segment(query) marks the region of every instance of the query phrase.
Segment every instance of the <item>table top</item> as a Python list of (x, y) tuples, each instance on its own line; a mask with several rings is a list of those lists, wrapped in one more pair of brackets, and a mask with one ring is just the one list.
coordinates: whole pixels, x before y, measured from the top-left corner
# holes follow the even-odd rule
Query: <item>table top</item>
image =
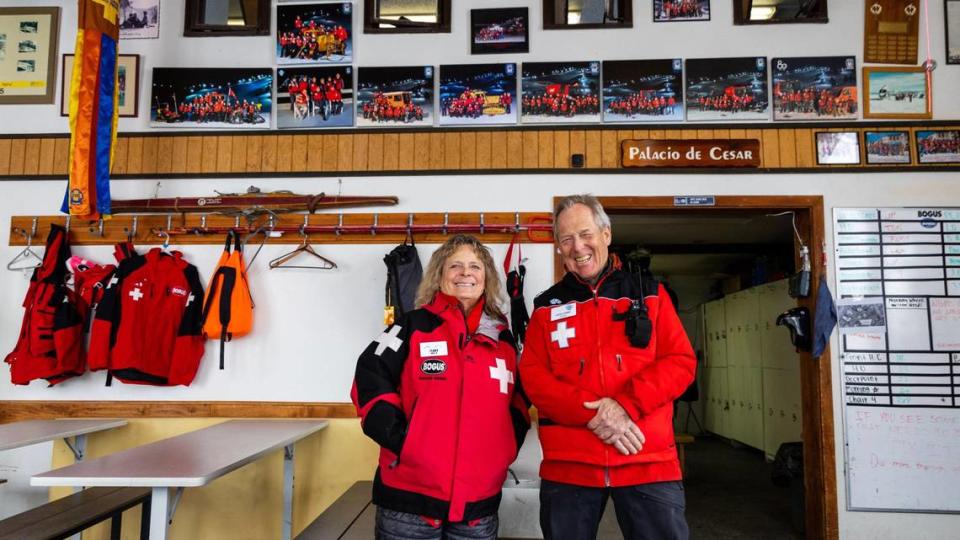
[(123, 426), (127, 424), (125, 419), (55, 419), (53, 420), (32, 420), (0, 425), (0, 451), (7, 450), (48, 441), (91, 433)]
[(205, 485), (217, 478), (243, 466), (274, 450), (293, 443), (326, 427), (327, 420), (231, 420), (219, 424), (145, 445), (118, 452), (33, 476), (30, 484), (34, 486), (122, 486), (145, 487), (196, 487)]

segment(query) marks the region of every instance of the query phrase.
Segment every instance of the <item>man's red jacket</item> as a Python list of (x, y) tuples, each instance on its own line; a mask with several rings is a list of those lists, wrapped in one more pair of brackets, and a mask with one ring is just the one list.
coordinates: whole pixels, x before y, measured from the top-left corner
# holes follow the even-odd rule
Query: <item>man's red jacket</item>
[(469, 323), (454, 299), (439, 293), (430, 304), (404, 314), (367, 347), (358, 360), (352, 398), (362, 421), (363, 431), (382, 447), (373, 490), (373, 502), (385, 508), (453, 522), (477, 519), (497, 513), (508, 466), (514, 461), (529, 425), (528, 405), (517, 383), (515, 345), (506, 323), (483, 314), (481, 304), (473, 308)]
[[(694, 380), (696, 359), (689, 341), (665, 289), (656, 280), (639, 278), (616, 268), (611, 263), (594, 288), (569, 273), (558, 283), (537, 297), (527, 332), (520, 368), (525, 390), (539, 414), (539, 434), (544, 456), (540, 474), (546, 480), (586, 486), (623, 486), (681, 479), (672, 425), (673, 403)], [(597, 412), (584, 407), (584, 402), (595, 401), (603, 397), (613, 398), (624, 408), (646, 437), (642, 451), (636, 455), (622, 455), (611, 445), (607, 445), (585, 426)], [(649, 345), (643, 348), (632, 346), (626, 335), (623, 316), (634, 300), (642, 301), (653, 327)]]

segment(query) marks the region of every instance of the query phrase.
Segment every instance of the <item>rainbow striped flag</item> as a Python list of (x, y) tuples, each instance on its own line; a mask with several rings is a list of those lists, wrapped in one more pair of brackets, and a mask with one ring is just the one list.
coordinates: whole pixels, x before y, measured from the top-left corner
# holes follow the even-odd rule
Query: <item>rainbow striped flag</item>
[(62, 208), (63, 212), (86, 219), (97, 219), (110, 214), (110, 200), (109, 177), (116, 137), (118, 96), (117, 71), (119, 28), (119, 0), (78, 0), (78, 30), (75, 48), (75, 61), (70, 88), (69, 105), (69, 121), (71, 134), (69, 157), (69, 182)]

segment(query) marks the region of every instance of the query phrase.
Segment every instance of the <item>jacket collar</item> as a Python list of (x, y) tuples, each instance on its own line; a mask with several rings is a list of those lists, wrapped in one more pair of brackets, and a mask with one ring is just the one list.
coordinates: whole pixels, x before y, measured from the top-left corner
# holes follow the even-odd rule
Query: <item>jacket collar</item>
[(575, 288), (584, 288), (590, 291), (599, 290), (604, 283), (615, 281), (618, 275), (616, 271), (620, 270), (622, 266), (618, 256), (611, 252), (604, 268), (600, 273), (599, 277), (595, 285), (592, 285), (574, 273), (569, 271), (565, 274), (562, 280), (566, 285)]
[[(480, 299), (469, 315), (465, 318), (462, 310), (456, 298), (438, 291), (431, 302), (422, 306), (428, 311), (448, 321), (453, 320), (459, 323), (468, 325), (468, 331), (475, 336), (483, 336), (495, 344), (499, 342), (500, 333), (505, 327), (504, 322), (487, 314), (484, 308), (484, 298)], [(476, 323), (476, 330), (469, 330), (474, 325), (470, 323)]]

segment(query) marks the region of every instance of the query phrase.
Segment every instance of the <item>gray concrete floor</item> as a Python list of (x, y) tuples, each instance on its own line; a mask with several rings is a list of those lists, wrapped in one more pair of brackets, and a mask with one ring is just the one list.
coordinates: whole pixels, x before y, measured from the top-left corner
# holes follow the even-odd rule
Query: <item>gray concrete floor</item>
[[(687, 467), (685, 485), (687, 500), (686, 514), (692, 540), (743, 540), (750, 539), (779, 540), (796, 540), (804, 537), (793, 528), (791, 518), (791, 492), (789, 488), (775, 486), (770, 480), (772, 465), (767, 463), (760, 451), (744, 447), (735, 448), (725, 441), (705, 435), (686, 447)], [(602, 540), (622, 539), (611, 501), (602, 520), (598, 537)]]

